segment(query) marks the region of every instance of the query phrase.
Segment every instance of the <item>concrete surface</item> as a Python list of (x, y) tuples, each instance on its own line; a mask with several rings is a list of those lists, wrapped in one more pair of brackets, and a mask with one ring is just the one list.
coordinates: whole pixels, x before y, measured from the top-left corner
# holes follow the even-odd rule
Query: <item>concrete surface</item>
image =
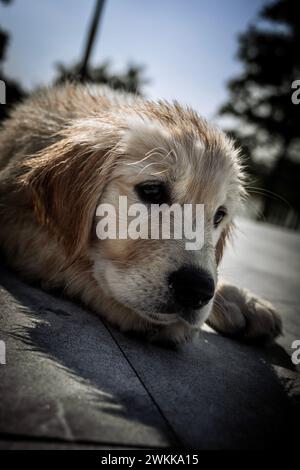
[(290, 359), (292, 340), (300, 339), (299, 284), (299, 262), (300, 238), (298, 234), (241, 220), (234, 247), (229, 249), (222, 265), (221, 274), (228, 280), (248, 288), (272, 301), (282, 315), (285, 334), (275, 345), (266, 350), (244, 345), (223, 337), (206, 328), (195, 342), (177, 350), (166, 349), (141, 342), (118, 332), (91, 313), (67, 300), (55, 297), (25, 284), (3, 266), (0, 271), (0, 339), (6, 342), (6, 365), (0, 365), (0, 448), (89, 448), (93, 449), (183, 446), (197, 448), (260, 448), (280, 445), (293, 446), (295, 442), (294, 428), (299, 417), (300, 385), (299, 374)]

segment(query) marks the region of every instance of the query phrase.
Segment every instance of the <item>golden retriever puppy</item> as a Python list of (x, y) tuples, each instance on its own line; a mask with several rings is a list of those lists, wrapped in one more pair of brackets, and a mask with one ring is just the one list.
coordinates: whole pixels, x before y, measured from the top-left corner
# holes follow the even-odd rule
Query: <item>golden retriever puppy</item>
[[(178, 343), (190, 339), (205, 321), (222, 333), (253, 339), (262, 337), (273, 338), (280, 333), (280, 320), (269, 305), (232, 286), (217, 286), (217, 268), (236, 213), (244, 197), (243, 172), (238, 153), (230, 139), (199, 117), (197, 113), (176, 103), (152, 102), (96, 86), (67, 84), (38, 92), (15, 109), (0, 131), (0, 247), (8, 263), (26, 279), (40, 282), (44, 289), (63, 289), (65, 294), (80, 301), (123, 331), (143, 332), (153, 339)], [(126, 196), (129, 205), (141, 202), (146, 208), (154, 204), (204, 205), (203, 243), (199, 249), (187, 250), (184, 237), (177, 239), (126, 237), (100, 239), (97, 235), (97, 207), (101, 204), (111, 204), (119, 216), (119, 196)]]

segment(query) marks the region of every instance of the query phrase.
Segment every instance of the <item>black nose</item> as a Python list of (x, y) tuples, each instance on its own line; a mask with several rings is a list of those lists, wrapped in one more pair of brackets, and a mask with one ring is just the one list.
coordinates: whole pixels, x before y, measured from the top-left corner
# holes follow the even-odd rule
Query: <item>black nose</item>
[(215, 287), (213, 278), (204, 270), (193, 267), (183, 267), (178, 270), (171, 273), (169, 277), (169, 286), (177, 303), (186, 308), (198, 309), (207, 304), (214, 294), (214, 289)]

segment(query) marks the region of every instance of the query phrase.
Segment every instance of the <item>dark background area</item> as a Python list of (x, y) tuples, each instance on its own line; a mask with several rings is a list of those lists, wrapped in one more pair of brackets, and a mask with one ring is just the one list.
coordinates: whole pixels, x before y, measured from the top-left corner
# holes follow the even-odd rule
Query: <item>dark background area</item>
[[(238, 36), (236, 45), (237, 57), (243, 70), (227, 83), (227, 101), (220, 105), (219, 112), (220, 117), (228, 117), (230, 123), (223, 126), (226, 131), (232, 134), (242, 148), (245, 162), (249, 175), (248, 187), (249, 197), (246, 215), (271, 223), (299, 230), (300, 226), (300, 194), (298, 189), (300, 182), (300, 106), (292, 103), (292, 83), (300, 77), (300, 21), (298, 11), (298, 2), (293, 0), (264, 1), (254, 21)], [(56, 64), (56, 75), (53, 82), (62, 82), (67, 79), (85, 82), (104, 83), (116, 89), (121, 89), (144, 95), (144, 87), (151, 74), (151, 70), (145, 69), (144, 65), (130, 65), (121, 73), (112, 72), (109, 61), (100, 62), (96, 65), (91, 65), (91, 54), (101, 28), (104, 0), (95, 0), (94, 7), (89, 24), (81, 26), (85, 31), (85, 43), (83, 51), (78, 51), (78, 60), (71, 65), (67, 56), (65, 63)], [(5, 61), (9, 50), (12, 34), (0, 22), (0, 79), (6, 83), (6, 105), (0, 105), (0, 123), (9, 114), (9, 110), (28, 93), (21, 80), (16, 81), (5, 73)], [(8, 9), (13, 0), (0, 0)]]

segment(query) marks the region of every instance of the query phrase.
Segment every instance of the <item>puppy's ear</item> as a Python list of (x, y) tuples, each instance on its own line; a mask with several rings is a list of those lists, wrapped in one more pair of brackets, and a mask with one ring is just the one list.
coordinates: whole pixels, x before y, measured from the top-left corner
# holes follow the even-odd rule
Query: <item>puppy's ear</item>
[(117, 155), (112, 151), (113, 139), (109, 138), (104, 141), (99, 138), (95, 144), (91, 135), (81, 134), (76, 130), (69, 128), (64, 137), (57, 142), (47, 147), (39, 153), (25, 162), (26, 169), (21, 178), (21, 182), (26, 188), (38, 219), (41, 224), (47, 225), (50, 231), (61, 240), (69, 257), (73, 259), (79, 256), (87, 245), (90, 237), (96, 207), (102, 192), (107, 183)]
[(217, 243), (215, 251), (216, 260), (217, 266), (221, 262), (226, 243), (232, 232), (233, 228), (233, 223), (231, 223), (224, 228)]

